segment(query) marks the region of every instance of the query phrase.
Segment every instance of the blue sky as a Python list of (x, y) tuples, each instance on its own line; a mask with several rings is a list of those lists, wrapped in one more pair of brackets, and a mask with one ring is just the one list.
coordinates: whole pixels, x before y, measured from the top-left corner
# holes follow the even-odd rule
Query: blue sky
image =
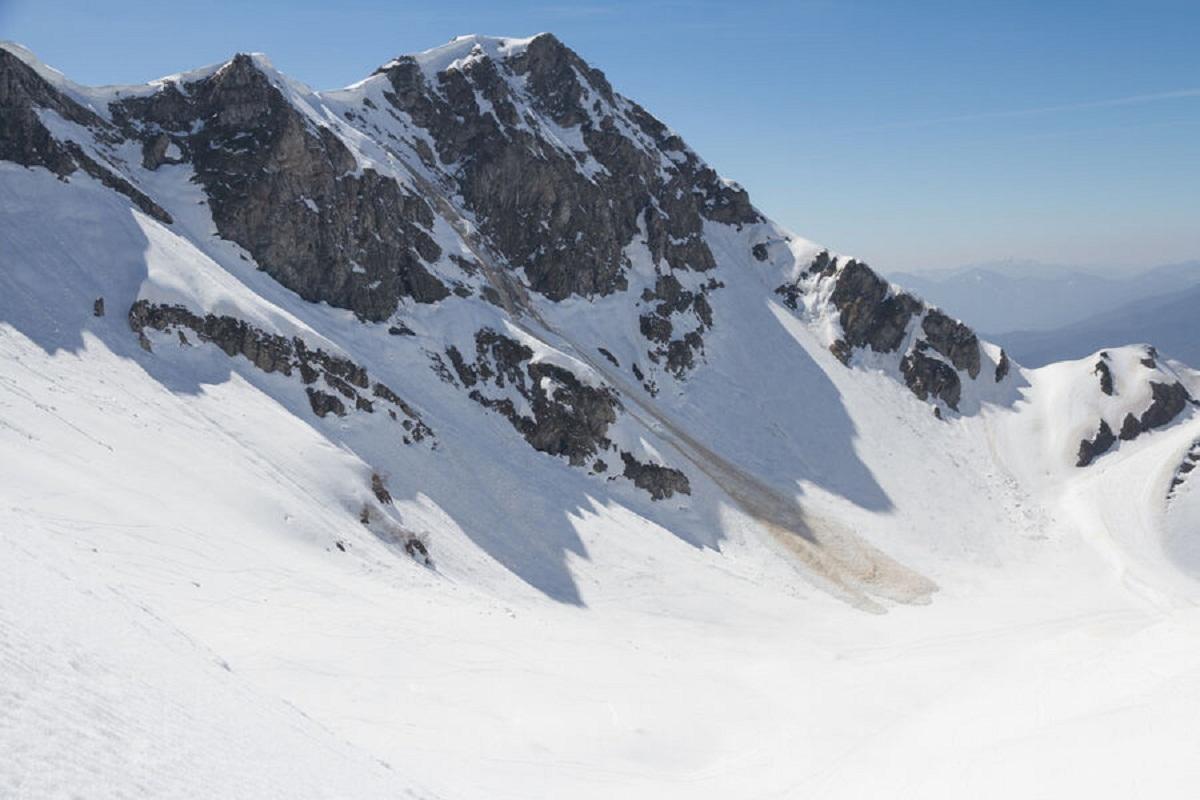
[(393, 55), (432, 47), (462, 32), (521, 36), (549, 29), (607, 74), (615, 86), (678, 130), (718, 171), (745, 184), (757, 206), (796, 232), (889, 269), (917, 269), (1012, 258), (1095, 265), (1147, 265), (1200, 257), (1200, 2), (771, 2), (474, 2), (306, 2), (0, 0), (0, 37), (21, 42), (75, 79), (87, 83), (139, 82), (250, 50), (267, 52), (280, 69), (320, 89), (356, 81)]

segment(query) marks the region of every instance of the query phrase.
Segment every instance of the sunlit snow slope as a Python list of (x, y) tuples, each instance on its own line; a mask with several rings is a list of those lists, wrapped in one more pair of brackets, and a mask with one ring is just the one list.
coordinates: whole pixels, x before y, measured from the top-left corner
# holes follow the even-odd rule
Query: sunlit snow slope
[(118, 797), (1189, 797), (1200, 776), (1194, 720), (1200, 706), (1199, 530), (1200, 376), (1165, 353), (1133, 345), (1028, 371), (958, 322), (874, 274), (770, 223), (677, 137), (551, 36), (521, 40), (469, 37), (386, 64), (359, 85), (321, 94), (289, 80), (257, 54), (138, 87), (79, 87), (13, 45), (0, 51), (0, 747), (0, 795)]

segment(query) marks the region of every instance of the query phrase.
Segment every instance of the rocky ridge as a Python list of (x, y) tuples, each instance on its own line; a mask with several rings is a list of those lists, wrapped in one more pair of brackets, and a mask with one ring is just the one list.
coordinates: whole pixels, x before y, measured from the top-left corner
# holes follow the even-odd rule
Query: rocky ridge
[[(850, 365), (857, 353), (896, 354), (900, 356), (899, 371), (910, 391), (922, 400), (940, 401), (951, 410), (958, 411), (964, 378), (973, 381), (980, 377), (983, 357), (979, 339), (969, 327), (908, 293), (890, 284), (862, 262), (854, 259), (841, 259), (824, 250), (815, 256), (798, 278), (774, 289), (788, 308), (798, 312), (803, 307), (811, 313), (807, 298), (815, 298), (813, 308), (828, 303), (838, 322), (840, 333), (828, 348), (844, 365)], [(992, 365), (991, 376), (997, 384), (1007, 377), (1009, 369), (1007, 356), (1001, 349)]]
[[(387, 385), (371, 379), (366, 368), (345, 357), (330, 354), (319, 348), (311, 348), (300, 336), (289, 338), (269, 333), (231, 316), (208, 314), (201, 316), (182, 306), (162, 305), (139, 299), (128, 311), (129, 328), (138, 336), (144, 350), (152, 350), (151, 340), (146, 335), (147, 329), (164, 333), (174, 333), (180, 346), (191, 346), (188, 331), (201, 343), (212, 343), (230, 357), (242, 356), (262, 372), (299, 376), (313, 412), (320, 418), (332, 414), (342, 418), (348, 414), (347, 402), (356, 411), (374, 415), (377, 403), (382, 403), (390, 420), (399, 422), (404, 431), (401, 438), (406, 445), (433, 437), (433, 431), (422, 421), (421, 416)], [(318, 377), (326, 388), (318, 388)]]

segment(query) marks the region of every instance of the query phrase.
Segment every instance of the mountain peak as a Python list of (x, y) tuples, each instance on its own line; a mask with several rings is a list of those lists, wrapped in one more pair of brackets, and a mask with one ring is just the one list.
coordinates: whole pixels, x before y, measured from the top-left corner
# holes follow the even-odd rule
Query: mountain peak
[(497, 61), (503, 61), (524, 52), (536, 40), (559, 41), (550, 33), (539, 33), (527, 38), (467, 34), (456, 36), (444, 44), (420, 52), (403, 55), (381, 66), (378, 71), (385, 71), (401, 62), (410, 61), (417, 63), (429, 79), (441, 72), (458, 68), (475, 59), (485, 57)]

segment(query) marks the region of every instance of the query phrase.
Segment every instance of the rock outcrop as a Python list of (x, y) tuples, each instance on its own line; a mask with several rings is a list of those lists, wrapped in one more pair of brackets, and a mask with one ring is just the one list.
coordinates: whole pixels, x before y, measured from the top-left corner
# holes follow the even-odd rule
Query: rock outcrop
[(1176, 469), (1168, 488), (1167, 498), (1172, 499), (1176, 494), (1179, 488), (1194, 476), (1194, 472), (1200, 464), (1200, 440), (1195, 440)]
[(1082, 440), (1079, 447), (1076, 467), (1084, 467), (1090, 465), (1096, 457), (1108, 451), (1117, 441), (1110, 426), (1105, 421), (1101, 420), (1097, 434), (1091, 439)]
[(129, 135), (143, 140), (143, 161), (151, 169), (166, 161), (167, 148), (173, 145), (188, 158), (205, 190), (219, 235), (242, 246), (270, 275), (305, 299), (350, 309), (366, 320), (384, 320), (394, 312), (401, 297), (428, 304), (448, 297), (450, 290), (426, 268), (442, 254), (430, 233), (435, 217), (427, 201), (371, 167), (363, 167), (332, 129), (314, 124), (293, 105), (254, 57), (240, 54), (210, 76), (179, 87), (171, 83), (149, 97), (127, 99), (112, 105), (113, 117)]
[(961, 394), (961, 382), (954, 368), (938, 358), (929, 355), (927, 346), (920, 344), (902, 358), (900, 365), (901, 372), (909, 389), (923, 401), (933, 397), (941, 400), (952, 409), (957, 410)]
[[(1130, 441), (1154, 429), (1164, 427), (1175, 421), (1189, 405), (1195, 402), (1181, 382), (1166, 383), (1150, 380), (1149, 384), (1151, 391), (1151, 404), (1139, 415), (1129, 412), (1124, 417), (1118, 434), (1114, 435), (1111, 426), (1102, 419), (1099, 424), (1099, 432), (1094, 438), (1081, 440), (1076, 466), (1088, 466), (1097, 457), (1108, 451), (1120, 441)], [(1097, 366), (1105, 365), (1108, 356), (1103, 354)], [(1101, 373), (1102, 389), (1106, 395), (1112, 393), (1103, 389), (1104, 372), (1096, 371)]]
[(640, 305), (648, 308), (639, 318), (640, 333), (652, 344), (646, 355), (654, 363), (664, 365), (669, 372), (681, 379), (695, 366), (697, 356), (702, 355), (704, 343), (703, 334), (713, 326), (713, 310), (707, 298), (709, 293), (724, 286), (713, 278), (696, 290), (686, 290), (673, 274), (658, 275), (654, 289), (643, 290)]
[[(346, 416), (348, 402), (354, 410), (370, 414), (375, 412), (377, 402), (382, 401), (389, 418), (400, 423), (403, 430), (402, 439), (406, 444), (421, 441), (433, 435), (433, 431), (423, 422), (419, 414), (383, 383), (371, 380), (366, 369), (347, 358), (330, 354), (319, 348), (310, 348), (301, 337), (288, 338), (269, 333), (231, 316), (208, 314), (201, 316), (182, 306), (154, 304), (140, 299), (130, 309), (128, 319), (130, 327), (140, 338), (145, 348), (150, 349), (146, 329), (162, 332), (174, 332), (183, 346), (189, 344), (188, 331), (201, 342), (215, 345), (230, 357), (242, 356), (262, 372), (299, 376), (313, 411), (319, 418), (329, 415)], [(324, 388), (317, 385), (319, 379)]]
[[(843, 261), (826, 251), (820, 251), (797, 280), (774, 289), (786, 307), (799, 312), (806, 296), (823, 282), (831, 282), (827, 301), (837, 314), (841, 335), (832, 342), (829, 349), (844, 365), (849, 365), (856, 352), (865, 350), (880, 354), (900, 353), (898, 368), (909, 389), (922, 400), (939, 400), (952, 410), (958, 410), (963, 388), (961, 373), (971, 380), (978, 378), (982, 368), (981, 347), (977, 336), (968, 326), (890, 284), (864, 263), (853, 259)], [(1009, 375), (1010, 365), (1006, 352), (1001, 351), (992, 374), (997, 384)]]
[[(429, 77), (415, 58), (403, 56), (380, 69), (391, 85), (386, 97), (394, 110), (427, 134), (436, 151), (427, 154), (432, 166), (448, 172), (494, 248), (512, 267), (523, 269), (531, 288), (551, 299), (612, 294), (628, 287), (626, 245), (643, 233), (653, 258), (673, 269), (710, 270), (716, 262), (702, 235), (704, 219), (740, 225), (761, 219), (742, 190), (722, 181), (674, 134), (639, 106), (615, 94), (605, 77), (551, 35), (543, 34), (512, 55), (492, 57), (481, 44), (450, 68)], [(538, 117), (521, 111), (530, 107), (540, 113)]]
[[(567, 459), (572, 466), (583, 466), (600, 453), (614, 447), (607, 437), (609, 426), (615, 422), (620, 404), (613, 389), (585, 384), (572, 373), (556, 365), (533, 361), (533, 350), (516, 340), (485, 327), (476, 333), (474, 358), (469, 362), (453, 345), (446, 351), (460, 382), (476, 402), (501, 414), (519, 431), (534, 449)], [(518, 410), (518, 400), (523, 400), (528, 410)]]
[(1099, 359), (1093, 369), (1093, 372), (1099, 376), (1100, 388), (1103, 393), (1110, 396), (1114, 395), (1114, 386), (1112, 372), (1107, 362), (1108, 358), (1107, 353), (1102, 352)]
[(1152, 402), (1141, 415), (1136, 417), (1131, 413), (1127, 414), (1123, 421), (1120, 436), (1121, 440), (1130, 440), (1147, 431), (1170, 424), (1187, 406), (1192, 399), (1184, 386), (1178, 382), (1170, 384), (1151, 381)]
[(564, 458), (574, 467), (592, 466), (593, 473), (606, 473), (607, 465), (599, 456), (605, 452), (619, 453), (625, 466), (624, 475), (656, 499), (670, 497), (674, 492), (691, 493), (686, 476), (678, 470), (639, 462), (631, 453), (621, 450), (609, 439), (609, 429), (616, 422), (622, 407), (616, 391), (607, 386), (595, 386), (583, 381), (572, 372), (557, 365), (534, 360), (534, 350), (517, 340), (484, 327), (475, 334), (475, 352), (469, 360), (456, 346), (447, 347), (446, 354), (458, 379), (475, 402), (504, 416), (535, 450)]
[(678, 469), (640, 462), (627, 452), (622, 452), (621, 456), (624, 466), (623, 476), (629, 479), (640, 489), (646, 490), (655, 501), (672, 497), (676, 493), (687, 495), (691, 494), (690, 484), (686, 475)]
[(57, 139), (44, 124), (39, 113), (50, 113), (90, 131), (100, 144), (113, 145), (121, 139), (109, 123), (53, 86), (28, 65), (7, 50), (0, 48), (0, 160), (10, 161), (27, 167), (44, 167), (63, 180), (80, 170), (127, 197), (143, 212), (161, 222), (172, 223), (172, 217), (138, 188), (87, 152), (75, 141)]

